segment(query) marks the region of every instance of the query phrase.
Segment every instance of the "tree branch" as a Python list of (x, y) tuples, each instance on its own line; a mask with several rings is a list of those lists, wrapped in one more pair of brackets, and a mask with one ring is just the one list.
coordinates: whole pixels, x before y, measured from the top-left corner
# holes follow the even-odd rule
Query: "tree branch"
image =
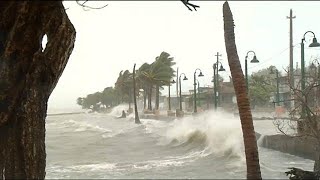
[[(99, 7), (93, 7), (85, 5), (88, 1), (89, 0), (86, 0), (82, 3), (79, 2), (79, 0), (76, 0), (76, 3), (81, 6), (82, 6), (84, 11), (87, 11), (91, 9), (102, 9), (106, 7), (107, 6), (109, 5), (107, 3), (106, 5)], [(87, 8), (89, 9), (84, 9)]]
[(189, 3), (189, 0), (181, 0), (186, 7), (191, 11), (193, 11), (189, 6), (193, 7), (196, 12), (198, 10), (195, 8), (200, 8), (200, 6)]

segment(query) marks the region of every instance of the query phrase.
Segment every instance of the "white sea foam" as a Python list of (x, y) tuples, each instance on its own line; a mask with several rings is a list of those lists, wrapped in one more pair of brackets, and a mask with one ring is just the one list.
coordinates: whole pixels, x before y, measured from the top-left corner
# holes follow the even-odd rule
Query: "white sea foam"
[(145, 131), (147, 134), (151, 134), (156, 133), (154, 134), (161, 135), (165, 133), (163, 133), (164, 127), (165, 129), (168, 125), (168, 123), (164, 121), (162, 121), (151, 119), (140, 119), (140, 120), (144, 127)]
[(113, 133), (107, 134), (103, 134), (102, 137), (105, 138), (109, 138), (122, 134), (126, 133), (125, 132), (124, 130), (120, 130), (118, 131)]
[(72, 126), (76, 129), (73, 131), (77, 132), (81, 132), (89, 130), (101, 132), (103, 133), (112, 132), (112, 130), (101, 127), (97, 125), (90, 124), (89, 122), (81, 121), (76, 121), (71, 119), (67, 121), (66, 122), (65, 126)]
[(118, 117), (122, 115), (122, 111), (124, 110), (126, 112), (129, 108), (128, 104), (120, 104), (120, 105), (113, 107), (110, 113), (108, 114), (115, 117)]
[(97, 164), (93, 164), (79, 165), (68, 167), (73, 170), (86, 171), (100, 171), (111, 170), (116, 168), (116, 164), (112, 163), (101, 163)]
[(159, 168), (175, 166), (181, 166), (185, 164), (190, 163), (202, 157), (204, 157), (210, 154), (210, 152), (205, 149), (201, 151), (199, 151), (191, 152), (187, 154), (178, 156), (168, 156), (161, 159), (150, 160), (136, 163), (132, 165), (133, 167), (133, 168), (149, 170), (147, 169), (158, 168)]
[(175, 120), (167, 131), (166, 136), (168, 142), (177, 141), (180, 143), (185, 143), (189, 141), (205, 141), (206, 145), (210, 148), (213, 153), (219, 156), (232, 156), (243, 157), (244, 155), (243, 140), (240, 122), (240, 120), (232, 115), (224, 112), (216, 111), (208, 111), (210, 112), (203, 113), (196, 116), (188, 117), (183, 117), (185, 118)]
[(95, 171), (111, 171), (117, 168), (115, 163), (99, 163), (97, 164), (86, 164), (82, 165), (64, 166), (65, 167), (59, 166), (54, 166), (48, 167), (48, 171), (56, 173), (63, 173), (78, 172)]

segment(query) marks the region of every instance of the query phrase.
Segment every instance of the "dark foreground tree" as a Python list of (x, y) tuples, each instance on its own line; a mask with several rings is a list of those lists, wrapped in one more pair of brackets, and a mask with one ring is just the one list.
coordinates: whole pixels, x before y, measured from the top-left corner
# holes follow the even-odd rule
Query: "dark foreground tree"
[[(74, 47), (76, 32), (65, 11), (62, 1), (52, 1), (48, 2), (40, 1), (0, 1), (0, 92), (0, 179), (45, 179), (46, 156), (45, 147), (45, 121), (47, 110), (47, 103), (49, 97), (56, 85), (66, 65)], [(48, 40), (45, 50), (42, 47), (42, 40), (45, 34)], [(191, 3), (185, 3), (190, 7)]]
[(229, 6), (228, 2), (226, 1), (223, 6), (224, 29), (225, 43), (228, 60), (229, 65), (235, 90), (241, 123), (243, 135), (245, 151), (247, 168), (247, 179), (261, 179), (261, 174), (259, 162), (258, 150), (254, 128), (253, 123), (249, 100), (246, 91), (245, 81), (238, 55), (235, 41), (234, 26), (234, 22), (232, 13)]
[[(76, 32), (66, 13), (61, 1), (41, 2), (43, 1), (0, 1), (0, 100), (0, 179), (45, 179), (46, 156), (45, 147), (45, 121), (47, 110), (47, 102), (49, 97), (56, 85), (65, 67), (74, 46)], [(42, 48), (42, 40), (44, 35), (47, 35), (48, 42), (45, 49)]]

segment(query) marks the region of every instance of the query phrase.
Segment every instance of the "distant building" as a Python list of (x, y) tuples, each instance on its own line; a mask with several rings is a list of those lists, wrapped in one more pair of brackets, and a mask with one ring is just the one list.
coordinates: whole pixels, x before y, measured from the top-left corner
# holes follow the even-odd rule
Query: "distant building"
[[(178, 97), (174, 94), (169, 96), (171, 97), (170, 98), (171, 110), (173, 110), (173, 111), (180, 108), (180, 99), (178, 95)], [(190, 96), (188, 92), (182, 92), (181, 94), (182, 98), (181, 101), (183, 111), (184, 110), (189, 108), (186, 105), (186, 101), (188, 101), (188, 97)], [(166, 96), (164, 96), (164, 99), (163, 104), (164, 102), (163, 108), (164, 110), (168, 110), (169, 106), (168, 103), (169, 105), (169, 98), (166, 94)]]
[(236, 104), (236, 97), (234, 88), (233, 83), (230, 79), (230, 82), (224, 82), (220, 83), (220, 87), (219, 92), (220, 92), (219, 99), (220, 97), (219, 102), (220, 100), (219, 106), (223, 107), (225, 109), (233, 109)]
[[(218, 94), (219, 97), (218, 102), (218, 107), (220, 107), (227, 110), (232, 110), (236, 104), (236, 97), (232, 81), (228, 82), (221, 82), (219, 83)], [(207, 87), (199, 87), (200, 94), (197, 88), (197, 106), (198, 107), (204, 110), (208, 109), (212, 109), (214, 106), (214, 95), (213, 97), (214, 92), (214, 88), (209, 86)], [(193, 96), (194, 98), (194, 90), (189, 90), (190, 95), (188, 96), (190, 97), (186, 97), (188, 103), (187, 104), (187, 108), (189, 111), (193, 111), (193, 107), (194, 101)]]

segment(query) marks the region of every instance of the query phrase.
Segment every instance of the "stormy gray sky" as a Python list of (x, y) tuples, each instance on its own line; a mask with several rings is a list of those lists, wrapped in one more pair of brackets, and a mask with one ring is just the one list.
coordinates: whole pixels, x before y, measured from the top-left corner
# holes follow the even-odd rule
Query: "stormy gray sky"
[[(88, 2), (88, 5), (95, 7), (108, 4), (105, 9), (85, 11), (73, 1), (65, 1), (64, 4), (67, 9), (68, 15), (75, 27), (77, 32), (75, 47), (63, 74), (49, 100), (49, 108), (76, 108), (76, 97), (83, 97), (90, 93), (101, 91), (106, 87), (113, 86), (121, 70), (132, 69), (135, 62), (138, 67), (145, 62), (151, 63), (163, 51), (169, 52), (174, 59), (179, 70), (188, 76), (189, 80), (182, 83), (183, 92), (192, 89), (193, 75), (196, 68), (200, 68), (205, 76), (199, 79), (200, 85), (212, 86), (211, 79), (213, 75), (212, 66), (216, 59), (214, 55), (218, 52), (222, 54), (221, 60), (227, 71), (220, 74), (227, 80), (230, 74), (225, 50), (223, 26), (222, 6), (225, 1), (190, 1), (200, 6), (197, 12), (190, 12), (180, 1), (102, 1)], [(302, 36), (306, 31), (311, 30), (320, 38), (320, 15), (318, 11), (320, 7), (320, 2), (314, 1), (279, 1), (230, 1), (229, 3), (234, 16), (236, 41), (238, 52), (242, 65), (244, 69), (244, 59), (247, 51), (254, 50), (260, 62), (259, 64), (249, 64), (249, 73), (273, 65), (280, 69), (286, 68), (289, 63), (289, 21), (287, 17), (291, 7), (296, 17), (293, 21), (294, 65), (300, 61), (300, 44)], [(306, 65), (311, 58), (319, 55), (319, 48), (305, 48)], [(312, 37), (308, 35), (306, 40), (310, 42)], [(163, 93), (167, 95), (167, 87)]]

